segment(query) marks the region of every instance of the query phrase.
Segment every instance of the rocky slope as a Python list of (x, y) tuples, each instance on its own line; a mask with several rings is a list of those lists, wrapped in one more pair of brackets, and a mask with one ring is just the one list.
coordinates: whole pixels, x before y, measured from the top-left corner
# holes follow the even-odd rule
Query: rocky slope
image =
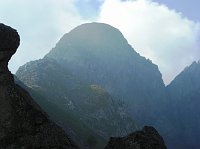
[(192, 64), (183, 71), (167, 86), (167, 90), (169, 95), (169, 99), (171, 103), (171, 109), (169, 117), (170, 119), (170, 125), (174, 127), (176, 129), (172, 129), (170, 137), (170, 142), (171, 146), (170, 147), (175, 149), (176, 148), (188, 149), (189, 148), (198, 149), (200, 145), (199, 141), (200, 139), (200, 130), (199, 126), (200, 122), (200, 111), (199, 107), (200, 103), (200, 62), (195, 62)]
[(77, 27), (68, 33), (64, 35), (56, 45), (45, 57), (55, 59), (60, 65), (82, 81), (88, 84), (96, 84), (101, 86), (113, 96), (114, 98), (121, 99), (127, 104), (128, 109), (132, 116), (135, 119), (142, 124), (153, 124), (157, 123), (160, 111), (163, 108), (159, 106), (165, 102), (165, 87), (160, 73), (157, 66), (134, 51), (134, 50), (128, 43), (119, 30), (109, 25), (100, 23), (87, 23), (89, 24), (84, 24)]
[[(46, 103), (56, 104), (58, 108), (68, 113), (75, 113), (76, 117), (80, 120), (93, 132), (102, 137), (107, 139), (111, 136), (121, 136), (131, 132), (136, 128), (133, 119), (137, 121), (141, 125), (151, 125), (156, 126), (159, 131), (164, 121), (166, 111), (163, 111), (166, 102), (165, 87), (160, 73), (157, 66), (134, 51), (134, 50), (128, 43), (119, 30), (109, 25), (100, 23), (88, 23), (77, 27), (68, 33), (64, 35), (56, 45), (43, 59), (28, 63), (17, 70), (16, 76), (27, 86), (29, 91), (41, 106), (46, 107), (46, 111), (51, 115), (53, 108), (50, 108), (44, 104)], [(61, 123), (64, 123), (64, 118), (61, 118)], [(70, 122), (65, 122), (64, 126)], [(113, 122), (109, 123), (111, 119)], [(53, 117), (58, 117), (54, 115)], [(58, 119), (53, 119), (57, 121)]]
[(137, 131), (125, 137), (119, 138), (110, 138), (110, 139), (105, 149), (167, 149), (167, 147), (166, 147), (163, 139), (156, 130), (155, 128), (147, 126), (145, 126), (141, 131)]
[(72, 149), (77, 148), (70, 140), (66, 135), (63, 130), (50, 120), (49, 121), (48, 117), (33, 100), (27, 92), (19, 86), (15, 84), (12, 74), (8, 70), (7, 65), (9, 60), (16, 50), (19, 45), (20, 41), (17, 31), (3, 24), (0, 24), (0, 148), (5, 149), (13, 149), (22, 148), (26, 149), (35, 148), (61, 148)]
[[(108, 113), (107, 120), (116, 114), (121, 120), (125, 112), (126, 122), (129, 118), (126, 109), (127, 109), (131, 116), (137, 122), (142, 125), (152, 125), (156, 127), (166, 140), (167, 145), (172, 149), (183, 148), (181, 149), (195, 148), (199, 148), (200, 132), (199, 128), (200, 120), (199, 112), (200, 82), (200, 64), (195, 62), (191, 66), (187, 68), (179, 75), (175, 79), (169, 86), (165, 87), (160, 73), (156, 65), (138, 54), (134, 50), (128, 43), (121, 33), (116, 29), (108, 25), (100, 23), (87, 23), (79, 26), (63, 36), (53, 49), (41, 60), (29, 63), (20, 68), (16, 75), (27, 86), (29, 91), (35, 98), (37, 102), (45, 108), (56, 121), (62, 120), (63, 126), (70, 128), (74, 123), (74, 119), (69, 121), (64, 121), (66, 115), (71, 115), (76, 111), (75, 117), (77, 123), (82, 122), (86, 125), (77, 126), (76, 131), (88, 130), (82, 136), (90, 132), (91, 135), (84, 138), (92, 138), (89, 136), (110, 136), (110, 132), (106, 134), (101, 131), (97, 132), (95, 128), (100, 128), (96, 124), (101, 122), (95, 119), (94, 115), (99, 118)], [(123, 130), (123, 134), (132, 126), (126, 123), (124, 130), (119, 124), (119, 130)], [(79, 140), (73, 131), (66, 130), (77, 140)], [(94, 111), (99, 103), (107, 108), (97, 108), (97, 111)], [(91, 118), (95, 125), (86, 119), (89, 117)], [(88, 104), (92, 108), (92, 112), (88, 108)], [(64, 113), (61, 117), (57, 117), (60, 113)], [(120, 111), (115, 114), (110, 111)], [(95, 142), (94, 140), (86, 139), (90, 142)], [(63, 105), (55, 105), (56, 102)], [(105, 110), (109, 107), (113, 110)], [(114, 100), (116, 105), (111, 104)], [(105, 131), (106, 127), (100, 129)], [(80, 120), (83, 115), (84, 120)], [(109, 99), (105, 103), (105, 99)], [(57, 114), (53, 114), (56, 110)], [(113, 125), (111, 123), (108, 128)], [(70, 121), (70, 127), (66, 126), (68, 126)]]
[(133, 131), (137, 128), (134, 121), (130, 117), (126, 111), (124, 106), (122, 102), (114, 100), (106, 90), (99, 86), (94, 84), (88, 85), (82, 82), (62, 67), (53, 59), (47, 58), (31, 62), (30, 62), (23, 66), (17, 71), (16, 76), (26, 85), (28, 90), (34, 98), (46, 112), (50, 115), (52, 119), (59, 123), (71, 136), (76, 142), (78, 144), (83, 147), (87, 146), (91, 148), (102, 148), (108, 140), (110, 136), (122, 136)]

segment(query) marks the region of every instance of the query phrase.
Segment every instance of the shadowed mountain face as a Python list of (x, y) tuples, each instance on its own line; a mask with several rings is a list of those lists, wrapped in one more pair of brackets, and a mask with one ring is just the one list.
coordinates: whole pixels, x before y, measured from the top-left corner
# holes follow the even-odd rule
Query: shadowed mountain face
[[(198, 149), (200, 145), (200, 127), (199, 129), (200, 121), (200, 107), (199, 109), (200, 101), (200, 62), (194, 62), (177, 76), (167, 88), (168, 93), (171, 104), (171, 110), (170, 114), (171, 124), (175, 129), (173, 129), (171, 136), (170, 143), (174, 149), (179, 148), (187, 149), (189, 148)], [(178, 141), (181, 140), (183, 141)]]
[(110, 136), (122, 136), (135, 130), (136, 126), (133, 120), (128, 115), (126, 111), (123, 103), (119, 101), (115, 101), (112, 97), (106, 90), (99, 86), (94, 84), (88, 85), (82, 82), (57, 63), (54, 59), (46, 58), (39, 60), (28, 63), (19, 69), (17, 73), (18, 79), (22, 80), (24, 84), (28, 87), (27, 90), (29, 90), (36, 101), (45, 109), (48, 114), (66, 130), (76, 142), (78, 144), (83, 147), (87, 146), (91, 148), (103, 148), (103, 147)]
[[(177, 76), (171, 84), (166, 87), (164, 86), (161, 75), (156, 65), (142, 57), (129, 45), (121, 33), (116, 29), (108, 25), (99, 23), (88, 23), (77, 27), (70, 32), (64, 35), (56, 45), (43, 59), (27, 63), (18, 70), (16, 74), (19, 80), (16, 80), (20, 85), (25, 87), (42, 107), (50, 114), (51, 118), (63, 126), (70, 136), (81, 146), (88, 148), (102, 148), (109, 136), (121, 136), (131, 132), (136, 128), (135, 123), (132, 118), (142, 125), (152, 125), (156, 127), (164, 137), (170, 149), (178, 149), (176, 148), (186, 149), (190, 148), (199, 149), (200, 131), (199, 127), (200, 121), (199, 111), (200, 85), (200, 63), (194, 63)], [(11, 51), (1, 50), (0, 64), (0, 72), (4, 72), (0, 77), (5, 77), (5, 72), (9, 74), (7, 70), (7, 63), (10, 58), (8, 55), (15, 52), (15, 46), (18, 46), (17, 41), (12, 40), (12, 46)], [(10, 44), (5, 43), (0, 46), (4, 47)], [(1, 80), (8, 80), (12, 77), (8, 77)], [(121, 142), (123, 145), (123, 140), (128, 138), (124, 137)], [(0, 35), (2, 40), (4, 40), (4, 36)]]
[(41, 60), (30, 62), (23, 66), (17, 71), (16, 75), (20, 81), (22, 81), (36, 101), (48, 112), (55, 121), (62, 125), (71, 136), (82, 146), (87, 146), (91, 148), (102, 148), (102, 144), (105, 144), (106, 139), (111, 136), (121, 136), (131, 132), (136, 128), (135, 121), (140, 125), (153, 125), (161, 132), (170, 148), (180, 148), (185, 149), (192, 148), (196, 149), (199, 148), (200, 132), (199, 126), (200, 122), (199, 110), (200, 86), (200, 63), (194, 63), (174, 79), (171, 84), (165, 87), (160, 73), (157, 66), (134, 51), (123, 36), (117, 29), (105, 24), (99, 23), (89, 23), (79, 26), (63, 36), (53, 49)]
[(152, 122), (156, 123), (158, 114), (160, 110), (160, 105), (164, 102), (165, 94), (165, 87), (160, 73), (157, 66), (137, 53), (134, 50), (127, 42), (119, 30), (108, 25), (99, 23), (90, 23), (79, 26), (70, 32), (64, 35), (54, 48), (45, 57), (54, 59), (63, 67), (86, 84), (98, 84), (104, 88), (115, 98), (121, 99), (128, 105), (128, 109), (132, 116), (142, 124)]
[[(122, 136), (131, 132), (136, 128), (135, 124), (132, 119), (136, 120), (141, 124), (146, 124), (160, 126), (163, 121), (164, 116), (162, 111), (165, 100), (165, 87), (160, 73), (157, 66), (134, 51), (134, 50), (128, 43), (119, 30), (108, 25), (100, 23), (90, 23), (79, 26), (70, 32), (64, 35), (56, 45), (43, 59), (27, 63), (18, 70), (16, 74), (17, 78), (22, 81), (34, 98), (51, 116), (54, 120), (61, 124), (72, 137), (76, 140), (82, 140), (81, 146), (92, 144), (100, 147), (103, 142), (112, 136)], [(75, 115), (70, 120), (66, 120), (66, 115), (71, 115)], [(100, 142), (91, 141), (90, 138), (97, 138)], [(59, 112), (64, 114), (59, 118)], [(77, 125), (81, 121), (84, 125)], [(82, 131), (87, 129), (88, 132)], [(70, 130), (66, 128), (71, 128)]]
[(63, 130), (51, 121), (49, 120), (47, 116), (33, 100), (26, 91), (17, 85), (15, 85), (13, 77), (9, 71), (8, 72), (7, 64), (12, 55), (15, 53), (20, 41), (17, 31), (3, 24), (0, 24), (0, 149), (17, 149), (22, 148), (26, 149), (35, 148), (58, 148), (75, 149), (76, 147), (68, 138), (65, 134)]

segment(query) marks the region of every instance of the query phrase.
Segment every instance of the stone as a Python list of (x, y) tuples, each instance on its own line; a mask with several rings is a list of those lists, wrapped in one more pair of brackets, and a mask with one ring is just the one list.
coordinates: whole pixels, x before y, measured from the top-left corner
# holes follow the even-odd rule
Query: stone
[(13, 54), (15, 53), (20, 43), (20, 38), (16, 30), (3, 24), (0, 24), (0, 148), (3, 149), (57, 149), (76, 149), (77, 147), (67, 136), (63, 130), (57, 125), (52, 121), (51, 121), (47, 115), (34, 101), (27, 91), (22, 88), (14, 83), (13, 76), (8, 69), (8, 62)]
[(8, 63), (8, 62), (13, 54), (15, 53), (20, 43), (20, 38), (16, 30), (11, 28), (11, 27), (5, 25), (1, 23), (0, 24), (0, 43), (1, 41), (0, 46), (0, 73), (8, 71), (7, 67)]
[(156, 130), (156, 129), (150, 126), (145, 126), (141, 131), (137, 131), (125, 137), (119, 138), (113, 138), (111, 137), (107, 145), (104, 149), (165, 149), (167, 148), (165, 144), (163, 139)]

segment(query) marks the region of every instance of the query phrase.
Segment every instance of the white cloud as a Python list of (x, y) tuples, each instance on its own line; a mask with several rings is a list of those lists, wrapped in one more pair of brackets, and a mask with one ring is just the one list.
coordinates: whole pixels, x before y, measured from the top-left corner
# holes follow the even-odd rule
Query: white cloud
[[(200, 59), (199, 37), (200, 33), (200, 25), (185, 18), (181, 14), (169, 9), (165, 6), (148, 0), (127, 0), (122, 2), (121, 0), (96, 0), (102, 2), (102, 4), (98, 20), (100, 22), (104, 22), (119, 28), (137, 52), (146, 57), (151, 59), (156, 65), (157, 63), (166, 83), (170, 82), (179, 72), (183, 70), (186, 65), (189, 65), (192, 61)], [(73, 4), (78, 0), (43, 0), (41, 1), (37, 0), (0, 0), (0, 21), (17, 29), (21, 37), (21, 45), (9, 64), (9, 66), (13, 73), (17, 70), (18, 67), (29, 61), (43, 57), (56, 43), (62, 35), (78, 25), (86, 21), (82, 19), (80, 10), (78, 10), (77, 4)], [(88, 2), (92, 0), (84, 0)]]
[(9, 67), (14, 74), (17, 69), (26, 62), (40, 58), (42, 58), (51, 48), (55, 46), (56, 42), (61, 38), (63, 34), (68, 32), (73, 28), (82, 23), (85, 22), (81, 17), (74, 5), (74, 0), (58, 0), (60, 1), (54, 0), (34, 0), (36, 1), (30, 0), (0, 0), (0, 22), (4, 23), (17, 29), (20, 35), (21, 39), (21, 43), (19, 48), (16, 54), (12, 58), (12, 59), (9, 63)]
[(152, 2), (149, 0), (137, 0), (133, 1), (129, 0), (123, 2), (119, 0), (106, 0), (102, 6), (98, 21), (101, 22), (107, 23), (121, 30), (130, 43), (135, 49), (139, 53), (147, 58), (150, 58), (154, 63), (158, 65), (160, 70), (163, 75), (164, 80), (167, 85), (179, 72), (183, 70), (185, 66), (189, 65), (192, 61), (200, 59), (200, 45), (198, 40), (200, 33), (200, 24), (187, 19), (182, 16), (182, 14), (170, 9), (163, 5), (159, 5), (158, 3)]

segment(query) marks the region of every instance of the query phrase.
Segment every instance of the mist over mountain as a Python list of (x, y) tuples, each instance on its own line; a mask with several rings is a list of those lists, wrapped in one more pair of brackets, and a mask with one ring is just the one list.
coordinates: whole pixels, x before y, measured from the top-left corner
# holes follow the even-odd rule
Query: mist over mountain
[[(158, 69), (158, 67), (148, 60), (136, 53), (118, 29), (106, 24), (98, 23), (87, 23), (79, 26), (63, 36), (53, 49), (45, 56), (56, 60), (61, 65), (82, 81), (88, 84), (98, 84), (104, 88), (114, 97), (123, 100), (128, 106), (129, 111), (131, 115), (143, 124), (154, 118), (156, 122), (156, 115), (154, 109), (158, 109), (158, 104), (164, 102), (165, 93), (164, 89), (165, 89), (161, 74)], [(148, 109), (150, 110), (143, 110)]]
[(195, 62), (181, 73), (166, 87), (163, 82), (161, 73), (159, 72), (158, 67), (149, 60), (139, 55), (128, 43), (119, 30), (109, 25), (100, 23), (88, 23), (79, 26), (63, 36), (53, 49), (42, 59), (30, 62), (20, 67), (16, 74), (18, 79), (18, 83), (24, 86), (51, 117), (55, 121), (63, 127), (80, 146), (85, 146), (89, 148), (101, 148), (110, 136), (123, 136), (144, 125), (152, 125), (156, 127), (167, 142), (167, 146), (171, 149), (175, 149), (180, 148), (185, 149), (192, 148), (196, 149), (199, 145), (200, 134), (199, 123), (199, 109), (198, 109), (200, 93), (200, 63)]
[(135, 123), (132, 118), (128, 115), (126, 111), (123, 103), (119, 101), (115, 101), (112, 97), (106, 90), (99, 86), (94, 84), (88, 85), (83, 83), (75, 77), (65, 69), (60, 66), (54, 59), (45, 58), (37, 61), (30, 62), (20, 68), (16, 74), (17, 77), (22, 81), (36, 101), (41, 105), (51, 117), (55, 121), (62, 126), (81, 147), (87, 146), (93, 148), (103, 148), (103, 147), (110, 136), (123, 136), (137, 129), (137, 127)]
[[(119, 30), (109, 25), (100, 23), (90, 23), (79, 26), (70, 32), (64, 35), (56, 45), (43, 59), (27, 63), (18, 70), (16, 74), (19, 80), (25, 84), (32, 95), (41, 106), (51, 115), (52, 112), (52, 118), (57, 121), (66, 128), (72, 128), (75, 132), (70, 134), (76, 138), (73, 134), (80, 133), (79, 126), (75, 127), (72, 125), (69, 127), (69, 122), (65, 122), (64, 116), (58, 120), (57, 115), (53, 115), (52, 109), (45, 105), (49, 102), (58, 106), (57, 111), (61, 109), (67, 113), (73, 113), (75, 119), (81, 121), (94, 133), (92, 136), (100, 136), (105, 140), (112, 136), (122, 136), (131, 132), (136, 128), (134, 120), (141, 126), (145, 124), (158, 126), (163, 121), (161, 117), (162, 106), (165, 101), (165, 87), (160, 73), (157, 66), (134, 51), (134, 50), (128, 43)], [(90, 136), (85, 137), (85, 132), (82, 139)], [(83, 140), (84, 144), (88, 140)]]

